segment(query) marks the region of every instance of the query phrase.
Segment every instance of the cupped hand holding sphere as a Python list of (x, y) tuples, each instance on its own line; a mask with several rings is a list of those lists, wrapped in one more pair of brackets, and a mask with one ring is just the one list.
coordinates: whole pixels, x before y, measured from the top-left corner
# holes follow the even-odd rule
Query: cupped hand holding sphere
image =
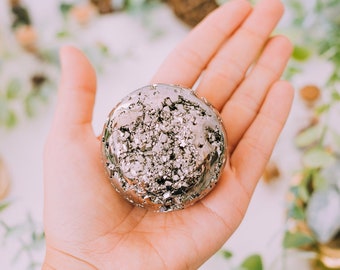
[(84, 55), (75, 48), (66, 47), (61, 50), (62, 78), (55, 117), (46, 145), (44, 160), (44, 223), (46, 235), (46, 254), (43, 269), (196, 269), (217, 251), (238, 227), (245, 213), (251, 197), (288, 115), (293, 97), (293, 90), (290, 84), (279, 79), (293, 50), (291, 44), (284, 36), (269, 37), (283, 13), (283, 6), (280, 0), (263, 0), (253, 9), (246, 0), (235, 0), (227, 3), (212, 13), (201, 23), (171, 52), (150, 82), (172, 84), (192, 88), (200, 76), (200, 81), (196, 90), (198, 95), (204, 97), (219, 111), (228, 134), (229, 158), (216, 187), (204, 198), (186, 209), (167, 213), (157, 213), (134, 206), (125, 200), (112, 188), (102, 163), (101, 142), (94, 133), (91, 125), (96, 89), (95, 72)]

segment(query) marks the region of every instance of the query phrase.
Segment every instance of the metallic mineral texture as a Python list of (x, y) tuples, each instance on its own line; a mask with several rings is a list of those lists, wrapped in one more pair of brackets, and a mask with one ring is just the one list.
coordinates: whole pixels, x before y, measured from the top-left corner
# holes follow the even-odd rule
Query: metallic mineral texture
[(133, 92), (126, 97), (112, 110), (104, 127), (102, 141), (102, 148), (105, 165), (112, 184), (116, 190), (131, 203), (150, 210), (161, 212), (166, 212), (181, 209), (191, 205), (206, 195), (216, 185), (225, 164), (227, 144), (225, 131), (217, 112), (205, 100), (198, 98), (192, 90), (172, 85), (156, 84), (143, 87)]

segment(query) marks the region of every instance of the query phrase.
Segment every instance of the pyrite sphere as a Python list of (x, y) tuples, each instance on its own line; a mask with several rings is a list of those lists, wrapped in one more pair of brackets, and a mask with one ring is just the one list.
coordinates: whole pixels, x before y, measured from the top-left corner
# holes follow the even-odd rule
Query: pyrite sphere
[(196, 96), (192, 90), (173, 85), (155, 84), (138, 89), (127, 96), (112, 110), (104, 127), (102, 139), (102, 147), (104, 162), (112, 184), (119, 193), (133, 204), (155, 211), (164, 212), (182, 209), (194, 203), (205, 196), (217, 183), (226, 160), (227, 143), (225, 131), (218, 113), (204, 100)]

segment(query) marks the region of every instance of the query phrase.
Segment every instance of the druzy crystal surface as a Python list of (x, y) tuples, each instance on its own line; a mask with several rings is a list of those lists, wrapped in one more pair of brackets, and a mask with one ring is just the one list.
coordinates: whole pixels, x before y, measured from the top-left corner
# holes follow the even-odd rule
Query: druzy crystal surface
[(197, 97), (192, 90), (165, 84), (157, 84), (143, 87), (133, 92), (126, 97), (112, 110), (104, 127), (102, 143), (104, 162), (112, 184), (119, 193), (134, 204), (151, 210), (163, 212), (182, 209), (194, 203), (205, 196), (215, 185), (219, 178), (226, 159), (226, 137), (224, 128), (216, 111), (204, 100)]

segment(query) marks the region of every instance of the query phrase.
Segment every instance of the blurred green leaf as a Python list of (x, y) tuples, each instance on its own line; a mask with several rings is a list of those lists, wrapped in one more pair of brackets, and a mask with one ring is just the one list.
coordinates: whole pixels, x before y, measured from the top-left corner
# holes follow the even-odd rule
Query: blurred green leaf
[(298, 220), (303, 220), (305, 219), (305, 215), (304, 210), (302, 206), (299, 206), (295, 203), (293, 203), (290, 207), (288, 211), (288, 217)]
[(40, 241), (45, 239), (45, 234), (44, 232), (40, 232), (38, 233), (34, 232), (32, 235), (32, 239), (35, 241)]
[(316, 190), (320, 190), (325, 188), (326, 186), (327, 188), (327, 180), (318, 173), (316, 173), (313, 177), (312, 184), (313, 182), (313, 187), (314, 191)]
[(64, 30), (60, 31), (56, 33), (56, 37), (62, 39), (60, 38), (65, 38), (70, 36), (70, 34), (67, 30)]
[(298, 198), (299, 198), (304, 202), (308, 202), (308, 200), (310, 196), (309, 192), (308, 191), (306, 186), (303, 185), (299, 185), (301, 186), (298, 186)]
[(39, 262), (32, 261), (32, 263), (31, 261), (27, 267), (28, 270), (32, 270), (41, 269), (41, 263)]
[(332, 133), (332, 137), (333, 141), (335, 144), (335, 146), (339, 149), (337, 149), (339, 153), (340, 147), (340, 134), (336, 133), (338, 132), (333, 131)]
[(0, 98), (0, 124), (4, 125), (6, 122), (8, 111), (8, 106), (6, 101), (1, 98), (1, 95)]
[(302, 73), (302, 69), (300, 67), (296, 67), (291, 65), (289, 65), (286, 69), (283, 76), (286, 80), (290, 80), (296, 75), (300, 73)]
[(332, 99), (335, 101), (340, 101), (340, 93), (336, 91), (333, 91), (332, 94)]
[(305, 61), (309, 59), (311, 55), (311, 52), (305, 47), (299, 46), (295, 46), (292, 55), (293, 59), (297, 60), (298, 61)]
[(301, 25), (303, 22), (306, 16), (305, 6), (301, 2), (300, 0), (289, 0), (287, 1), (291, 11), (293, 14), (293, 26), (297, 27), (301, 27)]
[(228, 260), (232, 258), (233, 255), (231, 251), (227, 250), (221, 250), (221, 253), (224, 258)]
[(59, 9), (64, 17), (67, 16), (67, 15), (73, 7), (73, 4), (64, 2), (63, 2), (59, 5)]
[(315, 239), (308, 235), (303, 233), (298, 232), (294, 233), (287, 231), (285, 234), (283, 242), (283, 246), (288, 249), (291, 248), (299, 248), (304, 246), (313, 244), (315, 243)]
[(6, 209), (10, 206), (10, 202), (6, 201), (8, 202), (4, 202), (0, 203), (0, 212), (4, 211)]
[(247, 270), (263, 270), (263, 264), (261, 256), (257, 254), (255, 254), (248, 257), (242, 262), (241, 267), (242, 269)]
[(97, 44), (97, 45), (101, 54), (105, 56), (109, 56), (110, 55), (110, 51), (107, 45), (103, 44), (104, 43), (101, 43)]
[(9, 101), (10, 100), (14, 99), (18, 97), (21, 90), (21, 85), (20, 80), (16, 79), (12, 79), (8, 84), (6, 93), (6, 97)]
[(334, 155), (332, 153), (325, 149), (321, 147), (315, 147), (305, 152), (302, 159), (304, 166), (311, 168), (324, 168), (332, 164), (336, 160)]
[(36, 89), (38, 90), (35, 91), (35, 97), (41, 102), (47, 103), (49, 99), (50, 95), (52, 92), (53, 91), (51, 85), (46, 82), (40, 87)]
[(17, 116), (15, 112), (9, 108), (7, 102), (0, 98), (0, 125), (10, 128), (14, 127), (17, 123)]
[(36, 114), (36, 109), (37, 103), (36, 98), (33, 94), (29, 94), (25, 99), (24, 101), (24, 105), (25, 111), (28, 117), (34, 117)]
[(27, 230), (27, 224), (23, 223), (19, 224), (13, 225), (7, 227), (8, 229), (5, 234), (4, 237), (7, 238), (13, 237), (17, 237), (24, 234)]
[(46, 49), (41, 49), (40, 54), (43, 59), (48, 62), (49, 62), (54, 65), (59, 65), (59, 61), (58, 50), (55, 48), (44, 48)]
[(298, 197), (299, 190), (299, 186), (291, 186), (289, 190), (289, 192), (293, 194), (295, 196), (293, 197)]
[(318, 115), (320, 115), (326, 112), (328, 112), (331, 107), (331, 105), (329, 104), (324, 104), (316, 108), (315, 113)]
[(44, 232), (37, 233), (38, 232), (34, 232), (36, 231), (32, 232), (31, 239), (32, 240), (28, 247), (29, 249), (34, 250), (39, 250), (43, 246), (45, 238), (45, 236)]
[(315, 143), (321, 138), (323, 131), (324, 128), (322, 126), (318, 125), (316, 125), (304, 130), (297, 135), (295, 139), (295, 143), (297, 147), (302, 148), (309, 146)]
[(12, 128), (17, 124), (18, 120), (16, 113), (12, 110), (11, 110), (9, 111), (8, 112), (8, 113), (6, 121), (6, 127), (8, 128)]

